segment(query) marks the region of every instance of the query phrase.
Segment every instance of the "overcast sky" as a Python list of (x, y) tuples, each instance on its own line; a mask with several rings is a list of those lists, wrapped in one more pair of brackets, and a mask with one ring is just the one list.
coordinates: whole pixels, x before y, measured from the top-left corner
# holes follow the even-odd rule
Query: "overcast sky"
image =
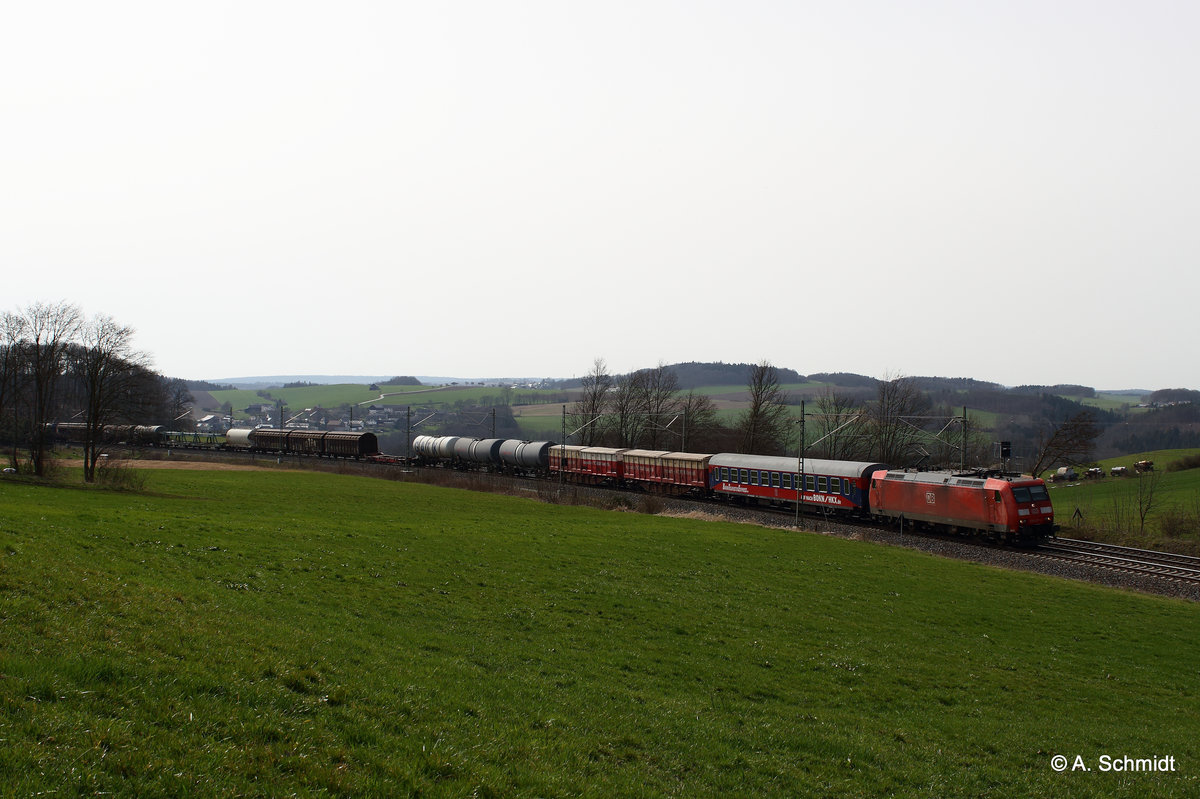
[(192, 379), (271, 374), (430, 374), (463, 376), (579, 376), (600, 356), (615, 372), (679, 361), (769, 362), (798, 370), (973, 377), (1010, 384), (1073, 382), (1104, 388), (1200, 387), (1200, 300), (1200, 3), (1121, 0), (902, 2), (488, 0), (484, 2), (8, 3), (0, 14), (0, 311), (62, 299), (131, 326), (159, 372)]

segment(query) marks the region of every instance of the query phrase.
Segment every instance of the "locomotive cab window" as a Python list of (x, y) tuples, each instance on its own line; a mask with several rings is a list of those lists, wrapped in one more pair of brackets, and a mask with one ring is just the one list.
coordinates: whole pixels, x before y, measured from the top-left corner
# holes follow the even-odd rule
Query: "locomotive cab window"
[(1028, 487), (1032, 501), (1049, 501), (1050, 499), (1049, 495), (1044, 485), (1036, 485)]
[(1030, 491), (1028, 487), (1014, 487), (1012, 490), (1013, 496), (1016, 501), (1020, 503), (1027, 503), (1031, 501)]
[(994, 493), (994, 501), (1001, 504), (1002, 500), (1001, 492), (997, 489)]

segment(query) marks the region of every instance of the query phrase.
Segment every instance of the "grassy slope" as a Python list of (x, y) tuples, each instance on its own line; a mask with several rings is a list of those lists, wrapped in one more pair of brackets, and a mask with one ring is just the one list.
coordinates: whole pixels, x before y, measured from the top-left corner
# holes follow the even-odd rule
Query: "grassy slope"
[[(1081, 480), (1071, 483), (1048, 483), (1059, 523), (1065, 526), (1064, 535), (1074, 535), (1133, 546), (1167, 550), (1200, 556), (1200, 469), (1171, 472), (1165, 471), (1168, 464), (1183, 457), (1200, 453), (1199, 449), (1179, 449), (1149, 452), (1109, 459), (1099, 463), (1107, 475), (1112, 466), (1123, 465), (1130, 469), (1129, 477), (1109, 477), (1098, 480)], [(1152, 486), (1152, 506), (1148, 512), (1144, 532), (1138, 532), (1138, 506)], [(1154, 460), (1157, 472), (1140, 477), (1132, 472), (1133, 463), (1145, 459)]]
[[(0, 612), (4, 633), (0, 656), (0, 782), (7, 794), (115, 792), (132, 795), (333, 793), (468, 795), (1036, 795), (1099, 796), (1194, 795), (1200, 744), (1196, 704), (1200, 622), (1195, 606), (822, 537), (736, 525), (620, 514), (316, 473), (151, 473), (148, 496), (0, 483)], [(1054, 774), (1050, 754), (1105, 754), (1173, 754), (1183, 766), (1177, 775)]]
[[(1167, 472), (1165, 467), (1172, 462), (1191, 455), (1200, 454), (1200, 449), (1176, 449), (1155, 451), (1113, 458), (1097, 462), (1107, 475), (1102, 479), (1093, 481), (1080, 479), (1068, 485), (1061, 483), (1048, 483), (1049, 487), (1064, 499), (1091, 506), (1110, 502), (1114, 496), (1131, 497), (1136, 494), (1139, 477), (1133, 471), (1134, 463), (1141, 460), (1152, 460), (1155, 464), (1159, 481), (1155, 491), (1159, 494), (1160, 507), (1189, 506), (1200, 496), (1200, 468), (1176, 472)], [(1129, 471), (1128, 476), (1114, 478), (1108, 475), (1113, 466), (1126, 466)], [(1049, 471), (1044, 476), (1049, 479)]]

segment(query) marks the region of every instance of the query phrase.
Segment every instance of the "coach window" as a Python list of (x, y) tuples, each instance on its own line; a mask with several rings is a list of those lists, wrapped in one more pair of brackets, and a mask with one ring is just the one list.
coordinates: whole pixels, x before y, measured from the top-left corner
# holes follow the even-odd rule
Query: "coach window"
[(841, 483), (840, 478), (833, 477), (830, 481), (830, 492), (834, 494), (841, 494)]
[(827, 479), (825, 476), (820, 476), (818, 479), (818, 489), (817, 489), (819, 493), (827, 493), (828, 490)]
[(743, 484), (749, 484), (749, 471), (745, 469), (740, 469), (740, 478), (739, 482)]
[(792, 489), (792, 475), (789, 473), (782, 476), (782, 487), (785, 489)]
[(772, 487), (776, 488), (780, 487), (781, 483), (781, 478), (780, 473), (772, 472), (771, 475), (771, 483)]
[(812, 491), (816, 491), (816, 480), (815, 476), (811, 475), (807, 475), (805, 478), (805, 490)]
[(759, 470), (750, 470), (750, 484), (755, 486), (759, 485)]

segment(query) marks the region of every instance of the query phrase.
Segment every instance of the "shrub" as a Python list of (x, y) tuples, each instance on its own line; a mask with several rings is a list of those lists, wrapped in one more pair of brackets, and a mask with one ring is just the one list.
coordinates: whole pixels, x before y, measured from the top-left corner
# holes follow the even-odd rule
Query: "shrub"
[(650, 515), (657, 515), (664, 511), (666, 506), (664, 501), (660, 496), (654, 495), (646, 495), (642, 497), (638, 503), (637, 510), (642, 513)]
[(100, 463), (96, 470), (96, 484), (117, 490), (140, 491), (144, 490), (146, 482), (146, 477), (144, 473), (128, 464), (120, 461), (104, 459)]
[(1158, 520), (1162, 535), (1168, 538), (1187, 538), (1196, 537), (1200, 532), (1200, 520), (1195, 513), (1191, 513), (1178, 509), (1171, 509), (1161, 513)]
[(1193, 454), (1168, 463), (1165, 468), (1168, 472), (1182, 471), (1195, 468), (1200, 468), (1200, 454)]

